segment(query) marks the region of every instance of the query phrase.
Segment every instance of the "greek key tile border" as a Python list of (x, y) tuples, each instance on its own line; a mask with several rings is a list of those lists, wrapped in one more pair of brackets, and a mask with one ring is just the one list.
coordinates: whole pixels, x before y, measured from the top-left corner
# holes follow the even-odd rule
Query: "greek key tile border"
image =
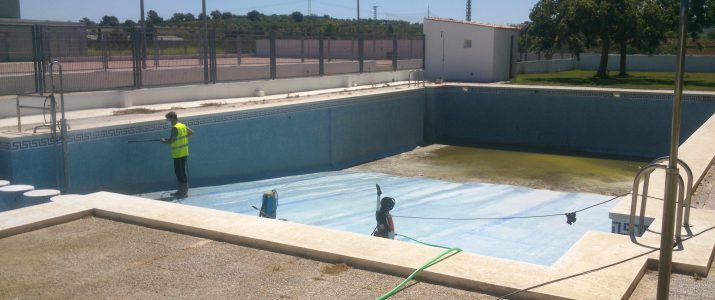
[[(290, 104), (283, 106), (267, 108), (258, 108), (244, 111), (220, 113), (211, 115), (186, 117), (182, 119), (188, 126), (198, 126), (271, 116), (324, 109), (335, 108), (389, 101), (398, 101), (408, 99), (403, 97), (412, 93), (422, 95), (422, 91), (402, 91), (386, 94), (363, 96), (358, 95), (350, 97), (303, 104)], [(115, 137), (128, 136), (152, 132), (166, 131), (170, 128), (162, 119), (152, 123), (120, 125), (108, 128), (96, 128), (84, 130), (70, 131), (67, 139), (69, 143), (76, 143)], [(0, 139), (0, 151), (18, 151), (52, 146), (54, 144), (49, 134), (38, 136), (24, 137), (12, 139)]]

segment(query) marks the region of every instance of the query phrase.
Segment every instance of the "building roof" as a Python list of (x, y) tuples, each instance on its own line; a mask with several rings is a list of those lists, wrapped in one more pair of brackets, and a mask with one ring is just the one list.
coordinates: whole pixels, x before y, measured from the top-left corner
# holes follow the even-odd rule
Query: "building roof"
[(504, 25), (500, 25), (481, 23), (477, 22), (460, 20), (440, 18), (430, 17), (424, 19), (427, 20), (452, 23), (479, 26), (497, 29), (518, 30), (519, 30), (519, 28), (512, 26)]
[(72, 26), (83, 25), (85, 24), (80, 22), (66, 21), (62, 21), (40, 20), (24, 19), (4, 18), (0, 18), (0, 24), (24, 25), (51, 25), (55, 26), (62, 25), (70, 25)]

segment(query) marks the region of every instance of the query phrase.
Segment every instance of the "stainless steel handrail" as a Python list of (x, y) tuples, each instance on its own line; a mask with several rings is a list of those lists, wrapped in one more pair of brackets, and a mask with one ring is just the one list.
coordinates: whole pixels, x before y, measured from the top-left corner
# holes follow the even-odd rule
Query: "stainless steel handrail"
[(413, 74), (414, 76), (414, 81), (416, 86), (419, 87), (420, 82), (422, 83), (423, 87), (425, 86), (424, 77), (424, 71), (422, 70), (411, 70), (408, 74), (408, 86), (409, 88), (412, 84)]
[[(646, 229), (645, 222), (645, 213), (648, 197), (649, 182), (650, 176), (655, 170), (660, 169), (667, 170), (668, 166), (660, 163), (668, 161), (670, 157), (660, 157), (648, 165), (640, 169), (635, 177), (633, 185), (630, 215), (629, 220), (629, 234), (632, 241), (636, 243), (636, 236), (644, 233)], [(682, 227), (689, 227), (689, 219), (693, 182), (693, 176), (692, 171), (688, 165), (683, 161), (678, 159), (678, 165), (682, 167), (686, 172), (687, 178), (687, 185), (679, 173), (677, 182), (678, 194), (676, 213), (676, 241), (679, 245), (682, 240)], [(641, 180), (643, 180), (643, 188), (641, 198), (640, 214), (637, 224), (636, 222), (635, 215)]]
[[(63, 87), (63, 68), (61, 63), (57, 61), (52, 61), (49, 68), (52, 91), (53, 94), (59, 93), (60, 97), (60, 110), (61, 114), (60, 125), (60, 139), (62, 143), (61, 152), (62, 158), (63, 184), (59, 189), (63, 192), (68, 192), (70, 182), (69, 179), (69, 162), (68, 155), (69, 157), (68, 142), (68, 132), (67, 134), (68, 124), (65, 115), (65, 107)], [(59, 90), (55, 84), (54, 75), (54, 69), (56, 65), (59, 69)]]
[[(678, 163), (686, 172), (687, 177), (687, 181), (685, 199), (685, 214), (684, 225), (689, 228), (689, 219), (691, 204), (691, 200), (693, 191), (692, 191), (694, 183), (694, 178), (693, 173), (690, 167), (682, 160), (678, 158)], [(669, 156), (664, 156), (652, 161), (655, 163), (660, 163), (665, 162), (669, 160)]]
[(56, 104), (55, 99), (53, 94), (48, 95), (18, 94), (16, 97), (16, 106), (17, 124), (17, 128), (18, 132), (22, 132), (22, 114), (21, 109), (23, 108), (27, 109), (46, 110), (47, 108), (44, 104), (40, 107), (41, 106), (22, 105), (20, 99), (22, 97), (31, 97), (44, 99), (45, 103), (50, 98), (50, 113), (52, 120), (51, 124), (44, 123), (33, 128), (33, 133), (37, 133), (37, 129), (45, 127), (50, 129), (53, 139), (56, 132), (57, 124), (54, 118), (56, 115)]

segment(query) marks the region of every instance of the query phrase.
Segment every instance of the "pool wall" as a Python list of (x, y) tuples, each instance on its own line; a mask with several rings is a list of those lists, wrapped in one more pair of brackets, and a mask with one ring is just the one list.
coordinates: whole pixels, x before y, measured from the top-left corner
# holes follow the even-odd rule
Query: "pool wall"
[[(189, 173), (192, 186), (212, 185), (315, 172), (337, 170), (411, 150), (417, 146), (433, 144), (467, 145), (478, 144), (508, 145), (651, 158), (667, 154), (668, 144), (670, 114), (672, 95), (663, 94), (600, 92), (471, 87), (438, 87), (328, 100), (316, 101), (182, 118), (196, 133), (190, 143)], [(70, 168), (70, 192), (81, 193), (103, 190), (124, 193), (139, 193), (174, 188), (175, 180), (168, 146), (158, 143), (127, 143), (128, 140), (160, 138), (168, 135), (169, 130), (162, 117), (155, 121), (71, 131), (69, 136)], [(34, 185), (38, 188), (55, 187), (57, 182), (55, 158), (58, 154), (47, 134), (12, 138), (0, 137), (0, 178)], [(682, 139), (689, 137), (715, 110), (715, 96), (686, 96), (683, 111)]]
[[(183, 118), (195, 133), (190, 142), (190, 155), (188, 164), (191, 186), (226, 183), (271, 177), (339, 169), (407, 151), (423, 143), (424, 91), (411, 91), (363, 97), (282, 106)], [(159, 138), (169, 136), (169, 128), (163, 119), (151, 122), (70, 132), (70, 186), (72, 192), (83, 193), (99, 190), (108, 190), (127, 193), (136, 193), (171, 188), (176, 185), (168, 146), (158, 143), (126, 143), (130, 140)], [(1, 176), (9, 178), (15, 183), (26, 182), (41, 187), (56, 187), (55, 147), (49, 142), (49, 136), (33, 136), (5, 142), (0, 140), (0, 162), (9, 160), (10, 164), (3, 164)]]
[[(531, 147), (555, 150), (649, 158), (654, 158), (668, 154), (673, 95), (661, 94), (530, 89), (478, 88), (447, 88), (438, 90), (434, 98), (430, 100), (432, 133), (427, 142), (454, 145), (489, 145)], [(684, 96), (681, 136), (681, 142), (685, 140), (715, 112), (715, 96)]]

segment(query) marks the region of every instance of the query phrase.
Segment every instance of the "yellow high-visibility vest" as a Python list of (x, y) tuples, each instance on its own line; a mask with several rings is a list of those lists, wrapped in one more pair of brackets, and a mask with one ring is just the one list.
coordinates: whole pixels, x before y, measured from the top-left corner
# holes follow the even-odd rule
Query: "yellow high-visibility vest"
[(171, 145), (171, 154), (173, 158), (179, 158), (184, 157), (189, 155), (188, 146), (188, 130), (186, 125), (182, 123), (177, 122), (173, 127), (177, 129), (178, 133), (175, 141)]

